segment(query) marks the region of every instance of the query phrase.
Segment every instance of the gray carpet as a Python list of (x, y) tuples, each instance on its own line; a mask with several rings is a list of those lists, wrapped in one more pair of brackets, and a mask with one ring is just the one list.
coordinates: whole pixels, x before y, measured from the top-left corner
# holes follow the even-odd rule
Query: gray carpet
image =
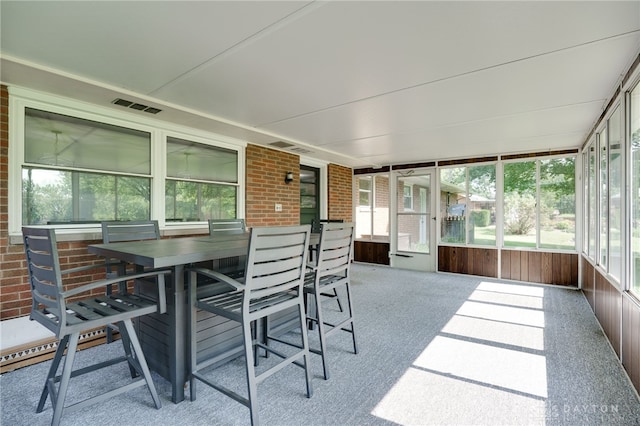
[[(306, 399), (303, 372), (297, 367), (288, 367), (259, 385), (261, 424), (269, 425), (640, 425), (640, 401), (603, 334), (582, 293), (573, 290), (446, 274), (420, 273), (354, 263), (352, 270), (359, 348), (359, 355), (351, 354), (350, 337), (346, 332), (330, 339), (330, 364), (332, 376), (327, 382), (322, 379), (320, 357), (312, 355), (314, 396)], [(161, 410), (154, 409), (146, 387), (134, 390), (103, 405), (63, 416), (62, 425), (249, 425), (248, 409), (202, 384), (198, 386), (198, 400), (173, 404), (170, 400), (170, 386), (163, 378), (153, 375), (163, 403)], [(53, 412), (48, 401), (44, 413), (36, 414), (35, 409), (49, 362), (5, 374), (0, 377), (2, 426), (48, 425)], [(71, 383), (69, 401), (88, 394), (96, 388), (128, 378), (128, 370), (122, 363), (88, 382)], [(79, 352), (76, 366), (123, 351), (118, 342)], [(210, 373), (242, 389), (244, 377), (240, 359)], [(328, 300), (326, 308), (334, 310), (336, 301)]]

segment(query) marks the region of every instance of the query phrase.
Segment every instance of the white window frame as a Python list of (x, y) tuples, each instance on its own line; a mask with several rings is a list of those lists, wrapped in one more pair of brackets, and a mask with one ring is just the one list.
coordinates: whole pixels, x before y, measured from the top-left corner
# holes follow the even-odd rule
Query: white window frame
[[(414, 200), (413, 191), (414, 185), (412, 184), (407, 184), (405, 183), (403, 187), (403, 207), (405, 210), (412, 211), (414, 210)], [(408, 198), (404, 193), (405, 189), (409, 189), (409, 193)], [(410, 205), (408, 208), (405, 204), (407, 197), (410, 203)]]
[[(246, 161), (245, 152), (246, 142), (217, 134), (210, 133), (154, 119), (147, 118), (79, 101), (19, 87), (9, 86), (9, 134), (8, 195), (9, 235), (14, 243), (21, 236), (22, 218), (22, 168), (24, 156), (24, 142), (25, 108), (32, 108), (75, 117), (149, 132), (151, 137), (151, 218), (158, 220), (161, 229), (190, 229), (207, 227), (205, 223), (194, 222), (190, 223), (170, 224), (165, 223), (164, 200), (164, 189), (166, 165), (166, 137), (171, 136), (196, 142), (237, 151), (238, 156), (237, 197), (237, 216), (243, 219), (245, 212), (245, 175)], [(61, 234), (77, 235), (78, 239), (93, 239), (99, 231), (99, 225), (64, 225), (56, 226)]]

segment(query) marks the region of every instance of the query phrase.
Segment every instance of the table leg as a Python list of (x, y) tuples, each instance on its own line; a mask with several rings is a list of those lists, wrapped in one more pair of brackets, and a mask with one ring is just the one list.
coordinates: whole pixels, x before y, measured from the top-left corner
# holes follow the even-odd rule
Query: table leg
[(184, 282), (184, 265), (178, 265), (174, 267), (172, 284), (173, 300), (174, 301), (171, 334), (171, 344), (169, 358), (169, 365), (172, 390), (172, 402), (178, 403), (184, 400), (184, 388), (186, 381), (186, 353), (187, 349), (186, 336), (187, 327), (186, 320), (186, 296)]

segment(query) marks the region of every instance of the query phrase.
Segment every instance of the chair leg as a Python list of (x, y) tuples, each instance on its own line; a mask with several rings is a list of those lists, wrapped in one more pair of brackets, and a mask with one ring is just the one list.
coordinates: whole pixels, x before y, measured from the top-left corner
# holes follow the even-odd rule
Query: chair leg
[[(128, 333), (120, 332), (121, 339), (125, 353), (127, 359), (133, 359), (132, 348)], [(130, 362), (129, 365), (130, 373), (132, 379), (137, 377), (138, 373), (134, 367)]]
[(310, 356), (308, 336), (306, 326), (307, 321), (306, 316), (304, 303), (300, 303), (299, 308), (300, 328), (302, 343), (302, 347), (305, 353), (303, 357), (307, 395), (310, 399), (313, 393), (311, 381), (310, 360)]
[(351, 329), (350, 331), (352, 335), (354, 354), (358, 354), (356, 339), (354, 319), (352, 301), (350, 287), (350, 283), (348, 282), (345, 284), (346, 290), (348, 307), (349, 311), (349, 317), (351, 320)]
[(320, 344), (320, 353), (322, 361), (323, 367), (323, 371), (324, 379), (328, 380), (330, 376), (328, 365), (326, 359), (326, 342), (325, 327), (323, 318), (321, 304), (322, 306), (321, 298), (321, 294), (318, 290), (314, 293), (314, 297), (316, 306), (316, 315), (318, 328), (318, 332)]
[[(58, 346), (47, 376), (39, 402), (37, 406), (36, 413), (42, 412), (47, 398), (50, 393), (50, 386), (55, 385), (55, 376), (67, 345), (69, 340), (69, 335), (65, 335), (58, 343)], [(54, 398), (55, 393), (52, 393), (52, 405), (55, 403)]]
[(245, 355), (245, 363), (247, 379), (248, 401), (248, 407), (250, 411), (251, 422), (252, 426), (257, 426), (258, 424), (257, 384), (255, 373), (255, 366), (253, 357), (254, 349), (251, 323), (249, 321), (243, 320), (242, 326), (243, 332)]
[(337, 290), (335, 287), (333, 291), (335, 297), (338, 304), (339, 310), (340, 312), (344, 312), (342, 304), (338, 295)]
[[(67, 391), (71, 375), (76, 351), (79, 338), (79, 332), (70, 334), (67, 350), (57, 394), (55, 398), (53, 419), (51, 425), (55, 426), (59, 425), (62, 415)], [(55, 377), (51, 379), (49, 379), (53, 386), (55, 386)]]
[(141, 370), (153, 399), (155, 406), (157, 409), (161, 408), (161, 402), (159, 398), (149, 369), (140, 344), (130, 319), (128, 319), (121, 322), (120, 333), (127, 333), (127, 338), (130, 342), (138, 364)]

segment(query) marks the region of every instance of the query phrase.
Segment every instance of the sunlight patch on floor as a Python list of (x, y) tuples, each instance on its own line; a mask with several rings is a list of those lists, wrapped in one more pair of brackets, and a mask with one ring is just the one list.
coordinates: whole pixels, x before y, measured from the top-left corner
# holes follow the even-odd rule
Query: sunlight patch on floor
[(414, 366), (452, 376), (531, 395), (541, 397), (547, 397), (546, 361), (544, 356), (497, 347), (489, 344), (483, 344), (445, 337), (437, 336), (414, 362)]
[[(398, 424), (517, 424), (546, 424), (545, 400), (548, 396), (547, 385), (547, 365), (544, 353), (544, 288), (484, 281), (480, 284), (415, 360), (413, 364), (373, 410), (372, 414)], [(451, 395), (456, 395), (455, 400), (451, 400)]]
[(534, 286), (513, 284), (491, 282), (489, 281), (483, 281), (475, 288), (478, 290), (498, 292), (506, 293), (515, 295), (515, 294), (527, 296), (544, 297), (544, 288)]
[(526, 309), (518, 307), (505, 306), (478, 302), (466, 301), (455, 314), (459, 315), (497, 321), (543, 328), (545, 324), (544, 318), (544, 314), (543, 310)]
[[(371, 414), (399, 425), (424, 425), (428, 424), (447, 425), (475, 424), (498, 425), (541, 425), (545, 423), (545, 402), (541, 399), (513, 393), (500, 389), (486, 386), (410, 367), (374, 409)], [(459, 396), (452, 401), (451, 395)]]
[(543, 309), (543, 298), (536, 296), (531, 296), (514, 294), (498, 293), (491, 291), (475, 290), (468, 299), (469, 300), (480, 302), (487, 302), (496, 304), (507, 305), (518, 307), (536, 309)]
[(444, 333), (480, 340), (530, 349), (535, 350), (544, 350), (544, 334), (542, 328), (512, 323), (460, 316), (456, 315), (446, 324), (442, 331)]

